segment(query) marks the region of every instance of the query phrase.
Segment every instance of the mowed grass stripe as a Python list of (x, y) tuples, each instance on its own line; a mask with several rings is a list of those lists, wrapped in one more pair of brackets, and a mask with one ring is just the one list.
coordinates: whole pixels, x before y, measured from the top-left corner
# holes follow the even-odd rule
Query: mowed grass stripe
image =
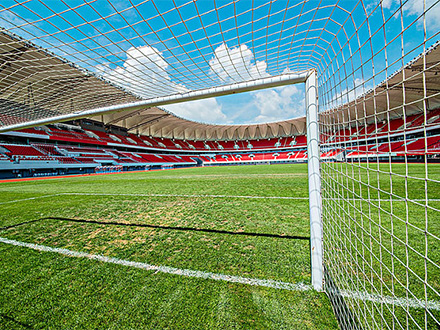
[(147, 178), (150, 179), (199, 179), (204, 178), (208, 179), (212, 178), (216, 180), (219, 178), (238, 179), (245, 179), (250, 178), (250, 179), (266, 177), (271, 177), (269, 178), (278, 177), (302, 177), (307, 176), (307, 173), (257, 173), (253, 174), (205, 174), (199, 175), (201, 174), (189, 175), (175, 175), (153, 176)]
[[(29, 198), (0, 202), (0, 205), (32, 200), (36, 199), (54, 197), (71, 195), (74, 196), (123, 196), (146, 197), (173, 197), (196, 198), (227, 198), (250, 199), (263, 199), (308, 200), (308, 197), (275, 196), (256, 196), (234, 195), (208, 195), (204, 194), (202, 195), (180, 194), (152, 194), (130, 193), (98, 193), (76, 192), (71, 192), (69, 193), (63, 193), (39, 196)], [(439, 202), (440, 199), (407, 199), (396, 197), (392, 199), (383, 199), (367, 198), (363, 199), (357, 198), (348, 199), (353, 201), (376, 202), (422, 202), (426, 201), (431, 202)], [(332, 198), (332, 200), (340, 200), (346, 201), (346, 198)]]
[(127, 193), (129, 194), (123, 193), (119, 194), (115, 193), (85, 193), (79, 192), (81, 193), (62, 193), (58, 195), (77, 195), (82, 196), (80, 195), (89, 196), (123, 196), (156, 197), (176, 197), (199, 198), (227, 198), (250, 199), (276, 199), (299, 200), (308, 200), (308, 197), (300, 197), (278, 196), (255, 196), (233, 195), (207, 195), (205, 194), (201, 195), (179, 194), (133, 194)]
[[(161, 171), (138, 173), (132, 173), (128, 172), (117, 175), (99, 176), (89, 176), (51, 180), (4, 183), (0, 185), (0, 195), (5, 197), (19, 193), (47, 194), (76, 192), (117, 193), (162, 194), (215, 195), (267, 196), (308, 197), (307, 190), (302, 189), (307, 182), (306, 166), (276, 165), (269, 166), (258, 166), (254, 169), (247, 167), (237, 167), (178, 169), (171, 171)], [(18, 194), (16, 199), (22, 199)]]

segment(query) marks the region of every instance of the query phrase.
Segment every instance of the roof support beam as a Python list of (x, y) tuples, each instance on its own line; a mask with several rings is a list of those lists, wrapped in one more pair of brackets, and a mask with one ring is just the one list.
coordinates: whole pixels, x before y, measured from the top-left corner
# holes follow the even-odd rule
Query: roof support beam
[(133, 116), (138, 115), (139, 115), (144, 112), (150, 109), (151, 108), (147, 108), (147, 109), (140, 110), (136, 112), (135, 113), (131, 112), (127, 114), (122, 115), (124, 116), (117, 117), (105, 123), (105, 125), (111, 125), (116, 124), (116, 123), (126, 119)]
[(145, 125), (159, 120), (166, 117), (170, 116), (170, 114), (166, 114), (162, 115), (154, 115), (156, 116), (152, 119), (148, 119), (148, 120), (135, 125), (128, 128), (127, 127), (128, 131), (135, 129), (136, 129)]
[(115, 105), (67, 114), (17, 124), (0, 127), (0, 132), (5, 132), (18, 129), (31, 127), (59, 122), (69, 120), (84, 118), (96, 115), (101, 115), (119, 111), (127, 111), (140, 110), (146, 107), (162, 106), (170, 104), (179, 103), (195, 100), (221, 96), (281, 86), (305, 82), (311, 71), (303, 71), (296, 73), (292, 73), (275, 76), (249, 81), (211, 88), (166, 96), (159, 97), (126, 104)]

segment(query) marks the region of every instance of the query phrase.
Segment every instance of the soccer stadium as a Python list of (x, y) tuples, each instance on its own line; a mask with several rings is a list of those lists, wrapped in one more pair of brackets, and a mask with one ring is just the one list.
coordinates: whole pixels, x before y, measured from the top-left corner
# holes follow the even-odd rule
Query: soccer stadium
[(0, 329), (440, 329), (440, 0), (257, 0), (253, 1), (137, 0), (83, 0), (79, 1), (1, 0), (0, 11)]

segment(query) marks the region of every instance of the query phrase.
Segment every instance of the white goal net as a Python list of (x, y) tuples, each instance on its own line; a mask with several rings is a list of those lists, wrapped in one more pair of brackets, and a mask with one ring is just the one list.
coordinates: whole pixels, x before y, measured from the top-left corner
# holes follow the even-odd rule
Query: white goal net
[(322, 195), (325, 288), (331, 298), (339, 320), (344, 328), (363, 329), (438, 329), (440, 325), (440, 179), (440, 110), (439, 95), (440, 50), (438, 43), (439, 22), (432, 19), (440, 13), (439, 3), (431, 1), (384, 1), (364, 15), (369, 17), (358, 25), (354, 18), (344, 24), (346, 38), (342, 41), (338, 39), (329, 48), (328, 59), (323, 65), (319, 76), (320, 108)]

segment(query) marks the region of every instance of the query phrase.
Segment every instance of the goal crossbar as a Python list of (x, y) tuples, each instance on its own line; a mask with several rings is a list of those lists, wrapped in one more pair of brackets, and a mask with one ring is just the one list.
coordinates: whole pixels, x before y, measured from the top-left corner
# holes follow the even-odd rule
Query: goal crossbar
[(171, 104), (179, 103), (209, 98), (234, 94), (288, 85), (301, 83), (305, 82), (312, 70), (293, 73), (289, 73), (277, 76), (273, 76), (244, 82), (209, 88), (202, 90), (193, 91), (165, 96), (157, 97), (145, 100), (123, 104), (114, 105), (96, 108), (88, 110), (60, 115), (6, 126), (0, 127), (0, 133), (5, 132), (65, 121), (79, 119), (87, 117), (125, 111), (134, 111)]

